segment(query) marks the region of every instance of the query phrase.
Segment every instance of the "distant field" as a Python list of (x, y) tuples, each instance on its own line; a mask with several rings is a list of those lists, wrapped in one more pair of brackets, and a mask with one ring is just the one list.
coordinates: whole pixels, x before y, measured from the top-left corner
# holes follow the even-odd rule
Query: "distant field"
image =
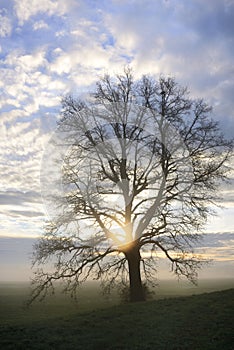
[[(90, 301), (85, 304), (76, 305), (59, 294), (56, 298), (50, 298), (44, 303), (35, 305), (31, 310), (23, 311), (19, 306), (26, 293), (25, 285), (20, 287), (2, 285), (0, 289), (1, 298), (0, 311), (1, 318), (0, 325), (0, 349), (7, 350), (56, 350), (100, 350), (128, 350), (132, 349), (151, 350), (233, 350), (234, 338), (234, 320), (233, 316), (234, 304), (234, 288), (223, 291), (190, 296), (181, 296), (177, 298), (169, 297), (178, 292), (169, 282), (160, 288), (161, 298), (164, 291), (167, 298), (134, 304), (110, 305), (118, 300), (101, 305), (101, 298), (92, 299), (97, 293), (97, 288), (86, 289), (82, 297)], [(180, 289), (181, 294), (191, 294), (195, 291), (185, 288)], [(203, 288), (210, 288), (210, 292), (216, 286), (205, 287), (205, 283)]]
[[(63, 294), (59, 288), (57, 288), (55, 295), (50, 296), (41, 302), (36, 302), (28, 309), (23, 308), (28, 298), (30, 290), (29, 283), (7, 283), (0, 283), (0, 324), (11, 324), (13, 325), (25, 323), (24, 324), (73, 315), (98, 309), (111, 307), (122, 303), (117, 292), (113, 292), (109, 298), (105, 298), (102, 294), (98, 284), (94, 282), (90, 282), (83, 286), (78, 293), (78, 297), (77, 301), (72, 300), (69, 295)], [(201, 280), (197, 287), (187, 282), (181, 281), (179, 283), (175, 280), (162, 280), (158, 286), (154, 289), (154, 300), (182, 296), (186, 296), (234, 288), (234, 279), (224, 279), (222, 280)]]

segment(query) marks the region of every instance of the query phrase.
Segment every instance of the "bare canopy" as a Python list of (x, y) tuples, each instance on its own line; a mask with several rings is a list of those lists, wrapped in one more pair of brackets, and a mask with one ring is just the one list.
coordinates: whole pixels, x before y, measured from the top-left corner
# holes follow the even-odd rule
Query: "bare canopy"
[(210, 208), (217, 198), (219, 183), (227, 178), (228, 162), (232, 149), (232, 142), (226, 140), (220, 132), (218, 124), (210, 118), (211, 108), (202, 100), (194, 100), (190, 98), (187, 89), (179, 86), (173, 78), (144, 76), (136, 81), (130, 69), (125, 69), (123, 74), (113, 77), (106, 75), (97, 82), (96, 89), (83, 100), (69, 96), (63, 98), (61, 116), (58, 127), (44, 155), (42, 173), (42, 190), (51, 220), (48, 224), (45, 234), (34, 247), (34, 265), (42, 265), (52, 258), (54, 263), (53, 269), (48, 272), (38, 268), (35, 274), (32, 301), (39, 296), (43, 297), (56, 280), (67, 281), (66, 290), (74, 292), (79, 284), (89, 277), (103, 281), (109, 287), (118, 282), (129, 285), (130, 301), (137, 301), (145, 299), (142, 277), (147, 281), (154, 281), (158, 257), (162, 253), (170, 260), (172, 271), (179, 276), (184, 276), (192, 281), (196, 280), (197, 269), (201, 266), (202, 260), (194, 253), (193, 248), (201, 236), (202, 229), (206, 223)]

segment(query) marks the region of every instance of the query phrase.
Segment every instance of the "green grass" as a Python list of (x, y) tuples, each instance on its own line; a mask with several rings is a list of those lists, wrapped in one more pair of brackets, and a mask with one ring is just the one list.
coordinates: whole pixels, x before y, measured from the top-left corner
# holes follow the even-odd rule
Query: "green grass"
[[(7, 289), (2, 287), (0, 291), (1, 300), (0, 333), (0, 349), (28, 350), (39, 349), (79, 349), (86, 350), (131, 349), (150, 350), (159, 349), (177, 350), (181, 349), (198, 350), (214, 349), (232, 350), (234, 346), (234, 320), (233, 316), (234, 304), (234, 289), (191, 296), (172, 297), (134, 304), (116, 305), (116, 300), (107, 302), (102, 299), (98, 299), (95, 288), (83, 292), (83, 297), (86, 296), (87, 304), (80, 307), (59, 294), (55, 299), (49, 298), (47, 302), (40, 304), (34, 305), (32, 309), (19, 311), (19, 302), (25, 294), (25, 285), (21, 289), (11, 290), (11, 295), (6, 295)], [(90, 298), (96, 296), (95, 301)], [(10, 300), (15, 302), (10, 305)]]

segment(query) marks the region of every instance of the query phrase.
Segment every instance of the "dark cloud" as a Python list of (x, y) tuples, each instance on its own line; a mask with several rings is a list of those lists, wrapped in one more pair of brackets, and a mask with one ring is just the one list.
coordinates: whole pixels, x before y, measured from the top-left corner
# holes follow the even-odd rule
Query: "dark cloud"
[(222, 232), (220, 233), (208, 233), (204, 234), (203, 239), (199, 242), (198, 246), (201, 248), (203, 247), (210, 248), (215, 247), (213, 248), (226, 247), (231, 247), (233, 248), (231, 252), (234, 253), (233, 251), (234, 247), (234, 232)]
[(41, 194), (35, 191), (21, 192), (23, 191), (12, 191), (14, 190), (5, 192), (4, 191), (0, 191), (0, 205), (23, 205), (33, 203), (40, 203), (42, 202), (41, 198)]
[(13, 217), (22, 217), (20, 216), (27, 217), (40, 217), (45, 215), (43, 214), (45, 213), (41, 212), (22, 210), (10, 210), (6, 213), (10, 216)]
[(216, 41), (222, 38), (229, 39), (233, 42), (234, 38), (233, 36), (234, 30), (234, 3), (228, 5), (227, 2), (218, 0), (206, 1), (199, 0), (197, 1), (184, 2), (184, 6), (178, 17), (183, 22), (189, 27), (193, 29), (200, 34), (203, 39), (205, 38), (210, 41)]

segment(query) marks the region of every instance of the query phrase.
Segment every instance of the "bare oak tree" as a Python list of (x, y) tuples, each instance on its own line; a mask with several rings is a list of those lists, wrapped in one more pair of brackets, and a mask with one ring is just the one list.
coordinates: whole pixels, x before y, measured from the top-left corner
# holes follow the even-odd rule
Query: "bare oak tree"
[(161, 252), (169, 259), (172, 271), (178, 276), (184, 276), (194, 282), (197, 277), (197, 271), (203, 262), (201, 258), (194, 253), (194, 247), (202, 235), (202, 230), (213, 205), (217, 199), (220, 182), (227, 179), (228, 165), (232, 149), (232, 142), (226, 140), (220, 132), (218, 124), (210, 118), (211, 108), (202, 100), (191, 100), (187, 89), (179, 86), (172, 78), (144, 76), (136, 81), (130, 69), (125, 69), (123, 74), (113, 77), (106, 75), (97, 83), (95, 91), (82, 100), (69, 96), (63, 99), (59, 126), (44, 158), (43, 165), (48, 171), (42, 170), (42, 189), (47, 197), (48, 211), (53, 207), (53, 212), (45, 234), (34, 247), (34, 264), (40, 266), (52, 259), (53, 265), (47, 272), (38, 267), (35, 274), (32, 299), (45, 296), (56, 280), (67, 281), (66, 290), (74, 292), (79, 284), (89, 277), (105, 282), (109, 289), (116, 281), (129, 285), (130, 301), (140, 301), (146, 299), (142, 280), (154, 281), (158, 258)]

